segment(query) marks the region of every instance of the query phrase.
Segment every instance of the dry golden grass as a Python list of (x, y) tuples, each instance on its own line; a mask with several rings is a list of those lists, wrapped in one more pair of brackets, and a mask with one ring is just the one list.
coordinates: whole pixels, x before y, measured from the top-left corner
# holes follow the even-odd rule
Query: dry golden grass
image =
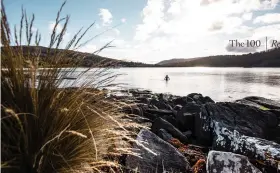
[[(116, 156), (123, 154), (133, 154), (125, 141), (132, 141), (131, 135), (136, 135), (132, 132), (125, 129), (132, 126), (137, 127), (138, 125), (132, 122), (126, 122), (123, 116), (129, 116), (123, 114), (119, 111), (122, 104), (109, 101), (104, 98), (105, 93), (101, 90), (95, 89), (85, 89), (93, 84), (103, 86), (116, 77), (114, 74), (108, 73), (106, 69), (98, 70), (94, 78), (76, 89), (56, 88), (61, 82), (63, 77), (74, 71), (82, 57), (72, 61), (73, 68), (60, 76), (61, 72), (60, 68), (67, 58), (69, 50), (75, 50), (85, 43), (79, 43), (85, 35), (92, 25), (89, 26), (85, 31), (79, 30), (69, 42), (65, 48), (65, 51), (53, 53), (49, 49), (47, 57), (44, 61), (48, 66), (51, 64), (53, 68), (44, 68), (40, 54), (42, 52), (33, 50), (27, 53), (23, 53), (22, 47), (24, 40), (28, 46), (33, 45), (39, 46), (41, 37), (38, 31), (34, 34), (31, 29), (35, 19), (34, 14), (30, 21), (23, 9), (19, 30), (15, 26), (13, 35), (6, 16), (4, 5), (2, 3), (1, 16), (1, 41), (2, 45), (1, 56), (1, 135), (1, 148), (2, 152), (1, 165), (1, 171), (6, 172), (46, 173), (55, 172), (111, 172), (120, 171), (120, 165), (114, 160)], [(56, 50), (60, 47), (68, 25), (69, 17), (61, 18), (60, 14), (65, 4), (64, 2), (57, 14), (56, 23), (52, 32), (49, 47)], [(57, 30), (58, 24), (62, 24), (63, 28), (60, 33)], [(12, 40), (16, 43), (17, 47), (11, 48)], [(107, 76), (103, 80), (96, 82), (97, 78)], [(38, 71), (45, 78), (38, 78)], [(102, 49), (109, 47), (106, 44)]]

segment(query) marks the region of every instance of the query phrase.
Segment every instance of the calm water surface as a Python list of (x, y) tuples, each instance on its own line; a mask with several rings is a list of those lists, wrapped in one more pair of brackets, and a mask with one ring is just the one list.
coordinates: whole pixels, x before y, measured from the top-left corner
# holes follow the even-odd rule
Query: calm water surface
[[(130, 88), (135, 88), (148, 89), (158, 93), (170, 93), (176, 95), (184, 96), (190, 93), (196, 92), (209, 96), (216, 101), (229, 101), (239, 99), (248, 96), (260, 96), (280, 101), (280, 68), (216, 68), (197, 67), (193, 68), (123, 68), (110, 70), (121, 75), (114, 80), (115, 83), (125, 83), (121, 87)], [(92, 72), (87, 72), (80, 80), (84, 81), (93, 78)], [(164, 81), (165, 75), (169, 75), (170, 79), (168, 82)]]

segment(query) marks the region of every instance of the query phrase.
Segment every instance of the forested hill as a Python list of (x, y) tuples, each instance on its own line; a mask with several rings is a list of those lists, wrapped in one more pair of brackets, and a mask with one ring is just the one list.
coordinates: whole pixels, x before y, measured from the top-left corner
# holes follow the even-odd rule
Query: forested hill
[[(42, 60), (41, 63), (43, 63), (47, 62), (48, 55), (63, 52), (61, 51), (67, 52), (67, 59), (68, 57), (70, 62), (72, 58), (73, 59), (77, 59), (82, 58), (82, 59), (79, 64), (80, 67), (93, 67), (97, 65), (103, 64), (104, 66), (123, 67), (154, 67), (159, 65), (152, 64), (148, 64), (137, 62), (131, 62), (119, 60), (114, 59), (101, 56), (94, 54), (89, 53), (85, 53), (77, 51), (68, 50), (66, 51), (62, 49), (50, 49), (50, 54), (46, 53), (48, 52), (48, 48), (47, 47), (37, 46), (22, 46), (23, 52), (26, 56), (29, 51), (32, 54), (36, 52), (40, 51), (40, 56)], [(67, 64), (62, 64), (63, 68), (64, 67), (70, 66)], [(13, 49), (18, 49), (18, 47), (16, 46), (12, 46)], [(1, 47), (1, 54), (3, 50)]]
[[(148, 64), (137, 62), (130, 62), (104, 57), (94, 54), (80, 52), (76, 51), (68, 50), (67, 53), (69, 60), (73, 59), (82, 58), (80, 62), (80, 67), (93, 67), (101, 63), (107, 66), (120, 67), (193, 67), (197, 66), (214, 67), (280, 67), (280, 48), (275, 48), (277, 49), (273, 49), (263, 52), (259, 52), (251, 54), (252, 53), (240, 55), (222, 55), (203, 57), (184, 59), (175, 59), (165, 60), (160, 62), (156, 64)], [(41, 52), (42, 63), (47, 62), (47, 56), (48, 48), (44, 47), (34, 46), (23, 46), (23, 51), (25, 55), (28, 51), (32, 53), (40, 50)], [(60, 52), (65, 51), (62, 49), (49, 49), (54, 54), (55, 51)], [(15, 48), (19, 48), (15, 46), (11, 48), (17, 49)], [(1, 47), (1, 54), (3, 50)], [(64, 64), (63, 64), (62, 66), (68, 66)], [(2, 61), (4, 60), (2, 57)]]
[(196, 58), (186, 59), (174, 59), (162, 61), (156, 64), (158, 65), (166, 67), (193, 67), (197, 66), (214, 67), (280, 67), (280, 48), (276, 48), (267, 51), (240, 55), (224, 55), (212, 56)]

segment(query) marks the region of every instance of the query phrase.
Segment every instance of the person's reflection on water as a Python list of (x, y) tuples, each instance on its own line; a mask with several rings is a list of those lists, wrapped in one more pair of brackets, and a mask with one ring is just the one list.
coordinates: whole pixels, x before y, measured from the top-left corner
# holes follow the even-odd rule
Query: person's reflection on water
[(164, 79), (166, 82), (170, 80), (169, 76), (167, 74)]

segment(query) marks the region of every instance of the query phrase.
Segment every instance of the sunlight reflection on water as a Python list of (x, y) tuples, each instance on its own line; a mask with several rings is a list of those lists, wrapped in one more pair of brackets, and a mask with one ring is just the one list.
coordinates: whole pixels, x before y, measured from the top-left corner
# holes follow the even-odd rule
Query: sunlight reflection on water
[[(193, 92), (201, 93), (204, 95), (208, 95), (216, 101), (229, 101), (239, 99), (248, 96), (260, 96), (280, 101), (280, 68), (217, 68), (196, 67), (192, 68), (132, 68), (110, 69), (115, 74), (122, 74), (113, 81), (113, 83), (124, 83), (118, 87), (125, 88), (133, 88), (148, 89), (158, 93), (170, 93), (176, 95), (184, 96)], [(78, 80), (74, 82), (69, 81), (68, 86), (72, 85), (77, 87), (86, 80), (90, 80), (93, 78), (92, 71), (89, 71)], [(171, 80), (167, 82), (163, 80), (165, 75), (169, 75)], [(80, 68), (75, 71), (83, 71), (83, 68)]]

